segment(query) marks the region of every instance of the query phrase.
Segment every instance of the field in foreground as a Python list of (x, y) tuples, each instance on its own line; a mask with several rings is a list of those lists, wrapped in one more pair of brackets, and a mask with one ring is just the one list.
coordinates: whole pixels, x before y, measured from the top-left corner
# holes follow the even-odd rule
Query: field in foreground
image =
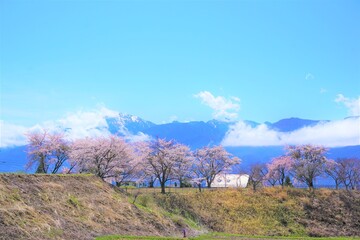
[(148, 237), (126, 236), (115, 236), (117, 235), (109, 236), (105, 236), (96, 238), (96, 240), (124, 240), (128, 239), (137, 240), (180, 240), (184, 239), (195, 240), (214, 240), (218, 239), (233, 240), (279, 240), (316, 240), (359, 240), (359, 237), (279, 237), (257, 236), (245, 236), (232, 234), (216, 233), (210, 233), (212, 234), (207, 234), (195, 237), (183, 238), (161, 237), (163, 238), (155, 237)]
[[(122, 236), (156, 236), (152, 238), (142, 238), (136, 237), (131, 239), (157, 239), (161, 236), (181, 238), (183, 228), (187, 229), (189, 237), (199, 237), (190, 239), (251, 239), (237, 235), (221, 235), (211, 236), (206, 234), (213, 232), (225, 232), (229, 234), (233, 234), (269, 236), (273, 239), (277, 236), (284, 236), (288, 239), (295, 237), (318, 236), (360, 236), (360, 193), (322, 189), (311, 193), (303, 189), (294, 189), (266, 188), (256, 192), (246, 189), (231, 189), (200, 192), (192, 191), (178, 192), (167, 194), (137, 192), (125, 193), (111, 186), (94, 176), (90, 175), (46, 175), (0, 174), (0, 239), (93, 239), (100, 236), (118, 234)], [(356, 239), (354, 238), (335, 238), (339, 239)], [(113, 239), (130, 239), (124, 237)]]
[(180, 236), (181, 230), (170, 218), (164, 217), (161, 213), (146, 211), (129, 202), (129, 198), (95, 176), (89, 175), (50, 175), (0, 174), (0, 239), (93, 239), (97, 236), (113, 234), (166, 236)]

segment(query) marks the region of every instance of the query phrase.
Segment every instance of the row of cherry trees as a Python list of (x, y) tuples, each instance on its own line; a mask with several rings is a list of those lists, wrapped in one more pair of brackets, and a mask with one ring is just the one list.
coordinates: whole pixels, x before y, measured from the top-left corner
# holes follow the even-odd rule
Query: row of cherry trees
[(217, 175), (228, 170), (234, 165), (240, 163), (240, 159), (231, 155), (222, 146), (205, 147), (192, 152), (187, 146), (171, 141), (160, 139), (150, 142), (127, 143), (122, 138), (117, 136), (99, 137), (79, 139), (72, 142), (65, 141), (64, 133), (51, 133), (47, 131), (41, 131), (28, 134), (28, 168), (36, 167), (36, 173), (92, 173), (108, 181), (115, 181), (120, 184), (126, 181), (135, 180), (141, 182), (148, 182), (152, 187), (154, 183), (158, 179), (163, 193), (165, 193), (165, 185), (170, 180), (176, 180), (180, 182), (180, 187), (182, 187), (185, 181), (191, 181), (201, 187), (202, 182), (206, 181), (209, 188)]
[[(205, 147), (192, 152), (187, 146), (171, 141), (160, 139), (150, 142), (127, 143), (119, 136), (97, 137), (80, 139), (70, 142), (65, 140), (64, 133), (51, 133), (45, 130), (28, 134), (28, 168), (36, 167), (36, 173), (92, 173), (108, 181), (115, 181), (120, 184), (133, 180), (140, 182), (148, 182), (151, 188), (156, 180), (160, 183), (163, 192), (165, 192), (165, 186), (168, 181), (175, 180), (179, 182), (181, 187), (189, 181), (197, 185), (200, 189), (204, 181), (209, 188), (217, 175), (229, 170), (235, 165), (240, 164), (240, 159), (231, 155), (222, 146)], [(286, 147), (286, 155), (274, 158), (269, 164), (254, 164), (248, 172), (249, 176), (249, 183), (255, 191), (260, 185), (283, 186), (288, 185), (292, 182), (298, 182), (306, 184), (310, 189), (314, 188), (314, 181), (320, 176), (327, 175), (334, 180), (336, 188), (342, 185), (348, 189), (354, 189), (360, 186), (360, 159), (341, 159), (336, 161), (325, 158), (327, 149), (321, 146), (307, 145)]]
[(327, 149), (321, 146), (305, 145), (301, 145), (299, 146), (290, 146), (286, 147), (287, 154), (279, 157), (273, 158), (271, 162), (267, 164), (256, 164), (251, 167), (249, 173), (249, 182), (254, 190), (262, 185), (272, 185), (270, 186), (280, 185), (283, 187), (287, 185), (291, 185), (291, 179), (295, 182), (303, 183), (310, 189), (314, 189), (314, 183), (319, 176), (328, 176), (334, 180), (336, 189), (338, 189), (341, 185), (348, 189), (355, 189), (360, 187), (360, 160), (355, 158), (347, 159), (340, 159), (336, 161), (325, 157)]

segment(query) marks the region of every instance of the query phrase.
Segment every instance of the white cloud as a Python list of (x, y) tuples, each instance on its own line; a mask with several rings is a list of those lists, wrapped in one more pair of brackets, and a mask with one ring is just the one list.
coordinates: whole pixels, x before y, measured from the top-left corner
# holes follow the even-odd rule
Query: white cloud
[(323, 145), (329, 147), (334, 147), (354, 145), (360, 145), (360, 118), (348, 118), (343, 120), (328, 122), (323, 122), (311, 127), (307, 127), (288, 133), (284, 132), (280, 132), (270, 129), (264, 124), (258, 126), (253, 128), (243, 122), (239, 122), (231, 127), (222, 142), (223, 146), (279, 146), (291, 144), (314, 144)]
[(242, 121), (240, 121), (234, 125), (230, 127), (230, 129), (223, 140), (221, 145), (228, 146), (261, 146), (278, 145), (279, 140), (278, 139), (278, 132), (271, 130), (264, 124), (262, 124), (254, 128), (253, 128)]
[[(26, 140), (25, 133), (42, 129), (47, 129), (51, 131), (65, 131), (67, 139), (72, 140), (87, 137), (106, 136), (111, 134), (108, 129), (108, 125), (105, 118), (108, 117), (114, 117), (119, 116), (119, 113), (102, 106), (90, 111), (78, 111), (74, 113), (70, 113), (65, 117), (59, 120), (53, 121), (49, 121), (30, 127), (10, 124), (0, 120), (0, 147), (8, 147), (26, 145)], [(124, 131), (125, 139), (133, 142), (146, 140), (150, 137), (142, 133), (136, 135), (132, 135), (126, 131)]]
[(201, 99), (202, 103), (208, 106), (214, 110), (213, 117), (216, 119), (227, 120), (229, 121), (234, 120), (238, 117), (238, 113), (237, 113), (240, 109), (240, 104), (239, 106), (240, 99), (236, 97), (231, 97), (230, 99), (226, 99), (225, 97), (220, 96), (216, 97), (211, 93), (207, 91), (202, 91), (195, 95), (194, 96)]
[(357, 97), (359, 98), (352, 99), (348, 98), (341, 94), (338, 94), (335, 100), (335, 102), (339, 103), (343, 103), (348, 110), (348, 114), (351, 116), (360, 116), (360, 96)]
[(113, 117), (118, 116), (118, 113), (104, 107), (101, 107), (91, 111), (79, 111), (75, 113), (68, 114), (66, 117), (55, 122), (49, 123), (53, 125), (51, 128), (55, 128), (57, 127), (63, 129), (67, 131), (68, 138), (72, 140), (85, 137), (91, 137), (109, 135), (108, 126), (105, 117)]
[(3, 120), (0, 120), (0, 147), (9, 147), (14, 146), (25, 145), (26, 143), (26, 138), (24, 134), (25, 134), (28, 129), (28, 128), (25, 127), (20, 125), (16, 125), (4, 122)]
[(126, 140), (130, 142), (145, 142), (150, 141), (153, 139), (150, 136), (145, 134), (141, 132), (140, 132), (136, 135), (128, 135), (124, 137), (125, 139)]

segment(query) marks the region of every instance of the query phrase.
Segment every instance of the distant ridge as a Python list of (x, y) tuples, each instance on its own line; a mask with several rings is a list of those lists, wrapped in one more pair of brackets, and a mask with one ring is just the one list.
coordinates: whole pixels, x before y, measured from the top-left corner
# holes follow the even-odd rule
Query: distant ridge
[(294, 118), (286, 118), (288, 119), (283, 119), (271, 124), (272, 123), (268, 123), (268, 126), (272, 129), (282, 132), (291, 132), (300, 129), (304, 127), (314, 126), (320, 122), (327, 122), (329, 121), (310, 120), (306, 119)]
[[(175, 121), (170, 123), (158, 124), (143, 119), (137, 116), (119, 113), (117, 116), (106, 117), (107, 129), (110, 133), (125, 137), (131, 135), (144, 135), (150, 138), (160, 138), (173, 139), (178, 142), (187, 145), (194, 150), (204, 146), (219, 145), (235, 122), (226, 122), (217, 120), (203, 121), (179, 122)], [(228, 151), (242, 159), (241, 167), (246, 168), (254, 162), (268, 162), (274, 157), (281, 155), (284, 151), (282, 146), (265, 146), (244, 147), (225, 147)], [(7, 172), (24, 171), (26, 162), (26, 147), (24, 146), (9, 148), (0, 148), (0, 172)], [(330, 122), (328, 121), (312, 120), (293, 117), (279, 120), (273, 123), (268, 122), (264, 123), (269, 129), (282, 132), (290, 132), (298, 130), (302, 128), (314, 126), (320, 123)], [(360, 145), (355, 146), (350, 146), (330, 148), (328, 157), (334, 159), (345, 157), (360, 157)], [(258, 127), (260, 123), (253, 121), (245, 120), (244, 123), (253, 128)], [(360, 117), (349, 117), (358, 119)]]
[(133, 115), (125, 114), (120, 113), (117, 117), (109, 117), (105, 118), (106, 121), (109, 127), (109, 132), (113, 134), (127, 135), (129, 133), (136, 134), (140, 132), (144, 132), (147, 129), (151, 127), (157, 125), (149, 121), (144, 120), (141, 118)]

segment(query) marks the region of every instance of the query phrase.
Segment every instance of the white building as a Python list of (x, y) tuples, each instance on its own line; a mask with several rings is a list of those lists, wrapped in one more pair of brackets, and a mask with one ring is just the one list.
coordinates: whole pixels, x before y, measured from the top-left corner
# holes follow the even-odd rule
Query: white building
[(247, 185), (249, 179), (249, 175), (245, 174), (222, 174), (216, 176), (211, 186), (214, 187), (238, 187), (245, 188)]

